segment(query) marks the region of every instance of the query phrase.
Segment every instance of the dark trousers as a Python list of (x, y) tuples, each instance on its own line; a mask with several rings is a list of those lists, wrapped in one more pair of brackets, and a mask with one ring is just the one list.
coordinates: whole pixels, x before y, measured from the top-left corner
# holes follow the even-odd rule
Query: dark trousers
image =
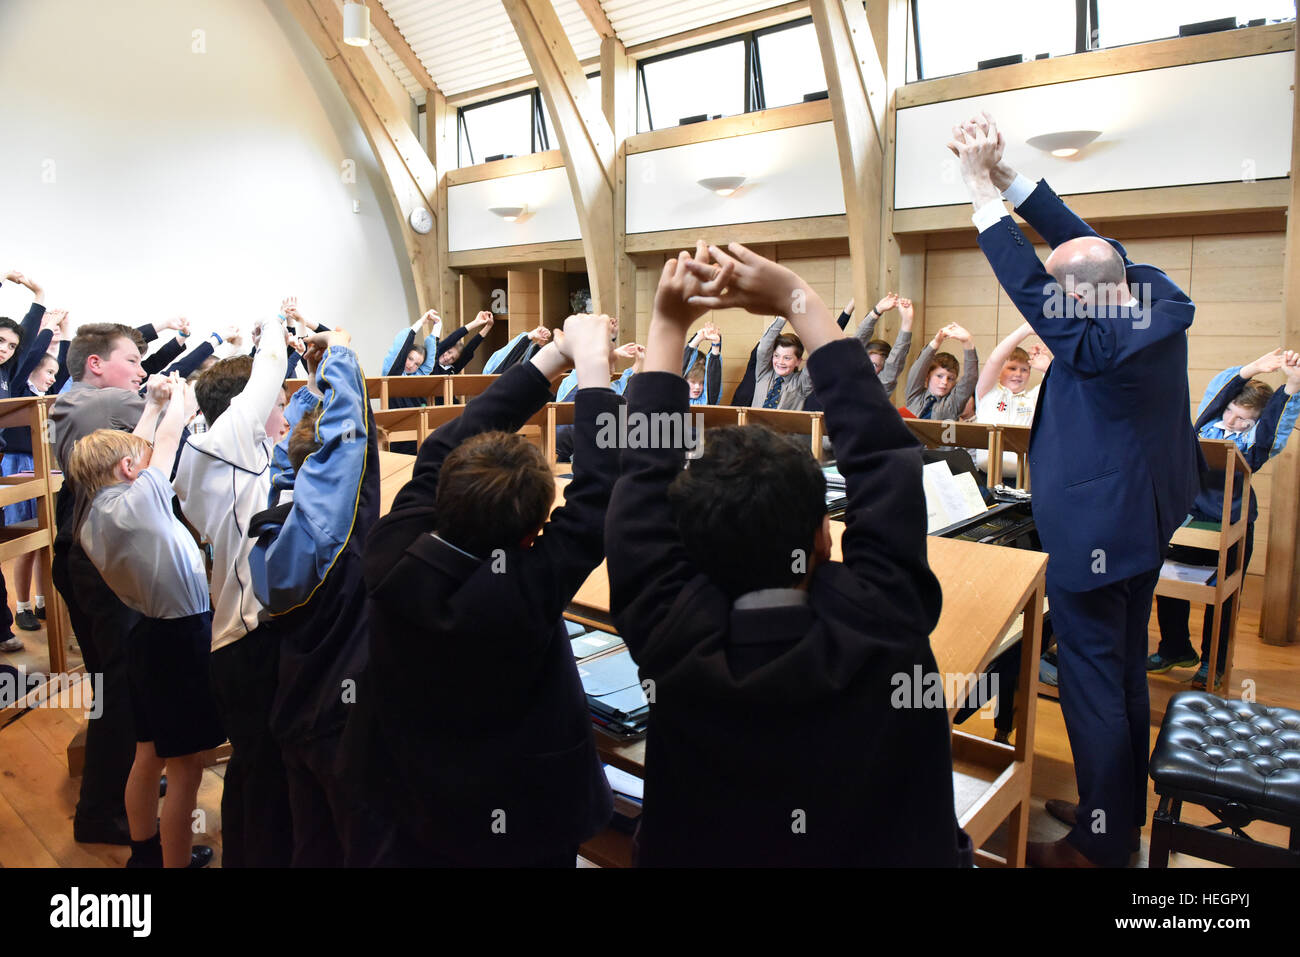
[(1049, 570), (1047, 589), (1058, 649), (1060, 703), (1072, 751), (1079, 794), (1078, 820), (1068, 839), (1081, 852), (1100, 866), (1123, 867), (1129, 859), (1131, 829), (1145, 824), (1148, 763), (1150, 748), (1150, 704), (1145, 666), (1151, 603), (1160, 570), (1154, 570), (1086, 592), (1071, 592), (1053, 586)]
[(335, 766), (341, 733), (336, 732), (305, 742), (296, 742), (282, 745), (292, 820), (293, 844), (292, 867), (342, 867), (344, 862), (343, 848), (347, 840), (347, 809), (341, 798), (343, 792)]
[(116, 597), (77, 543), (56, 543), (52, 569), (53, 582), (65, 602), (87, 673), (102, 675), (102, 711), (99, 717), (88, 721), (85, 748), (85, 761), (75, 821), (87, 827), (117, 821), (125, 825), (124, 790), (136, 750), (136, 735), (130, 698), (126, 640), (139, 617)]
[[(1157, 595), (1156, 600), (1160, 637), (1158, 652), (1165, 659), (1179, 659), (1191, 656), (1194, 652), (1190, 639), (1189, 626), (1190, 605), (1188, 601)], [(1176, 561), (1201, 565), (1217, 565), (1218, 555), (1216, 551), (1172, 545), (1167, 557)], [(1221, 673), (1226, 665), (1227, 647), (1231, 630), (1232, 614), (1235, 598), (1229, 598), (1223, 605), (1219, 636), (1219, 652), (1216, 673)], [(1208, 659), (1212, 637), (1213, 609), (1207, 605), (1204, 613), (1201, 648), (1201, 659)], [(1244, 543), (1244, 559), (1241, 573), (1246, 573), (1253, 550), (1253, 522), (1248, 522)], [(1236, 571), (1239, 544), (1230, 547), (1226, 560), (1226, 571), (1229, 576)]]
[(287, 867), (291, 862), (293, 846), (293, 822), (290, 808), (287, 777), (279, 743), (272, 735), (269, 726), (270, 705), (275, 691), (279, 657), (278, 641), (268, 626), (261, 626), (239, 640), (212, 653), (211, 669), (213, 696), (233, 749), (225, 773), (221, 804), (222, 826), (222, 867)]

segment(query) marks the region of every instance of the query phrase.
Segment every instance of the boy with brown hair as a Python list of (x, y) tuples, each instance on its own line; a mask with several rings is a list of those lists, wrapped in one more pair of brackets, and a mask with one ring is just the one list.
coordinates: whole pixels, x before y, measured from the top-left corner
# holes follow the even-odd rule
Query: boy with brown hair
[[(932, 340), (923, 350), (912, 367), (908, 377), (906, 407), (920, 419), (957, 420), (970, 397), (974, 394), (979, 368), (978, 355), (969, 332), (958, 324), (952, 323), (940, 329)], [(964, 348), (964, 373), (955, 356), (937, 351), (948, 337), (961, 342)]]
[(685, 253), (665, 265), (654, 302), (644, 371), (628, 387), (629, 418), (688, 415), (687, 388), (678, 371), (687, 330), (707, 308), (739, 308), (789, 319), (810, 351), (808, 362), (847, 484), (848, 506), (842, 562), (833, 561), (822, 471), (806, 449), (758, 426), (713, 429), (701, 457), (684, 470), (684, 449), (628, 447), (609, 508), (607, 544), (611, 604), (619, 632), (653, 691), (637, 862), (644, 866), (954, 866), (970, 848), (955, 820), (948, 721), (944, 708), (894, 708), (890, 692), (899, 675), (938, 670), (927, 638), (939, 616), (941, 589), (927, 565), (920, 449), (880, 386), (861, 344), (845, 337), (816, 293), (793, 272), (733, 243), (728, 253), (700, 243), (693, 258)]
[[(1300, 353), (1278, 348), (1246, 365), (1223, 370), (1209, 383), (1197, 412), (1196, 426), (1200, 438), (1231, 440), (1237, 445), (1248, 466), (1255, 472), (1283, 450), (1300, 414)], [(1147, 659), (1147, 673), (1165, 673), (1176, 667), (1201, 666), (1192, 678), (1192, 687), (1205, 689), (1209, 674), (1209, 656), (1212, 640), (1213, 608), (1205, 608), (1200, 656), (1192, 648), (1188, 625), (1190, 606), (1185, 600), (1156, 596), (1157, 616), (1161, 636), (1157, 651)], [(1191, 511), (1192, 520), (1218, 523), (1222, 521), (1224, 472), (1214, 471), (1201, 475), (1200, 490)], [(1239, 565), (1244, 576), (1252, 554), (1255, 522), (1258, 510), (1254, 487), (1248, 504), (1247, 527), (1244, 542), (1230, 547), (1225, 573), (1232, 575)], [(1221, 683), (1231, 633), (1233, 602), (1230, 598), (1222, 608), (1215, 685)], [(1200, 566), (1217, 564), (1216, 552), (1172, 544), (1167, 558)], [(1284, 387), (1275, 390), (1256, 376), (1281, 371), (1287, 375)], [(1232, 520), (1239, 519), (1241, 505), (1239, 484), (1232, 507)]]
[(784, 316), (776, 316), (760, 340), (756, 356), (756, 376), (753, 398), (749, 405), (754, 408), (801, 410), (813, 389), (811, 379), (802, 363), (804, 346), (798, 334), (781, 332), (787, 321)]
[[(370, 661), (344, 738), (342, 763), (355, 803), (350, 865), (574, 866), (579, 844), (605, 827), (613, 804), (593, 742), (590, 716), (561, 613), (604, 554), (604, 510), (618, 470), (618, 451), (600, 447), (598, 422), (616, 420), (623, 399), (610, 388), (610, 318), (570, 316), (563, 331), (529, 361), (510, 368), (457, 418), (439, 428), (422, 444), (411, 480), (398, 494), (388, 515), (377, 524), (366, 547), (365, 574), (372, 627)], [(514, 432), (549, 400), (551, 383), (571, 365), (576, 366), (574, 477), (565, 491), (565, 504), (547, 517), (555, 497), (555, 480), (540, 451)]]
[[(85, 763), (73, 828), (77, 842), (130, 844), (123, 794), (136, 749), (127, 664), (127, 637), (137, 617), (109, 588), (77, 540), (77, 528), (87, 502), (72, 477), (67, 474), (57, 498), (52, 580), (65, 603), (87, 672), (103, 675), (103, 713), (87, 727)], [(68, 349), (67, 366), (73, 382), (52, 406), (50, 417), (56, 459), (66, 467), (77, 439), (99, 429), (134, 430), (146, 405), (137, 390), (146, 377), (141, 365), (142, 336), (133, 328), (115, 323), (82, 324)]]
[[(201, 752), (219, 745), (226, 737), (211, 696), (207, 664), (211, 637), (211, 614), (203, 557), (189, 531), (172, 513), (173, 494), (167, 473), (176, 457), (185, 423), (196, 409), (192, 388), (173, 374), (164, 385), (153, 389), (135, 432), (100, 429), (78, 440), (67, 463), (68, 473), (91, 505), (77, 535), (82, 548), (120, 600), (139, 614), (128, 639), (130, 692), (137, 747), (124, 793), (133, 852), (127, 867), (186, 867), (207, 864), (212, 850), (196, 861), (192, 857), (192, 818), (203, 768)], [(158, 826), (159, 787), (164, 766), (169, 772), (168, 794)]]

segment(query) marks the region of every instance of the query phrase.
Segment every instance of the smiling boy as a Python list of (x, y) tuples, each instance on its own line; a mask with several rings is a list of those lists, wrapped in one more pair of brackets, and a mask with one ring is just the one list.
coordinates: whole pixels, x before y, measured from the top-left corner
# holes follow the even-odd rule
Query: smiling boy
[(778, 315), (772, 322), (759, 342), (756, 360), (757, 377), (750, 407), (790, 410), (802, 410), (807, 398), (812, 391), (812, 381), (802, 362), (804, 347), (799, 337), (792, 333), (781, 333), (787, 319)]
[[(939, 330), (932, 341), (923, 350), (909, 372), (906, 407), (919, 418), (937, 420), (958, 419), (969, 398), (974, 394), (978, 368), (978, 355), (969, 332), (953, 322)], [(961, 342), (964, 348), (964, 372), (953, 355), (938, 352), (939, 348), (948, 337)]]

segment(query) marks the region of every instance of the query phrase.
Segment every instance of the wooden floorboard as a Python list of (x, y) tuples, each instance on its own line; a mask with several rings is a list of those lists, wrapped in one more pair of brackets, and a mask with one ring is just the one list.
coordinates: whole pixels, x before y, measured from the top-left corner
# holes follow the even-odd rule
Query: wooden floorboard
[[(66, 746), (80, 724), (84, 708), (35, 708), (0, 730), (0, 867), (121, 867), (128, 856), (128, 848), (77, 844), (72, 837), (72, 817), (80, 781), (67, 775)], [(1245, 608), (1241, 616), (1232, 688), (1227, 697), (1240, 697), (1242, 681), (1253, 680), (1257, 701), (1300, 709), (1300, 646), (1264, 646), (1255, 635), (1259, 613)], [(1047, 797), (1077, 798), (1068, 739), (1058, 703), (1041, 697), (1038, 701), (1033, 788), (1034, 806), (1029, 825), (1031, 840), (1052, 840), (1064, 835), (1067, 829), (1045, 814), (1042, 803)], [(201, 785), (198, 806), (204, 813), (203, 830), (195, 842), (213, 845), (219, 865), (221, 840), (220, 801), (224, 766), (206, 769)], [(1190, 670), (1151, 678), (1152, 715), (1151, 740), (1153, 744), (1169, 697), (1187, 687)], [(1283, 829), (1270, 825), (1254, 825), (1249, 832), (1258, 839), (1285, 844)], [(961, 729), (991, 738), (992, 721), (976, 714)], [(1208, 812), (1187, 805), (1184, 818), (1194, 823), (1213, 823)], [(1170, 866), (1207, 866), (1206, 862), (1175, 854)], [(1149, 830), (1144, 830), (1139, 866), (1145, 866)], [(987, 846), (996, 852), (1002, 836), (995, 834)], [(1159, 638), (1153, 616), (1151, 651)], [(1149, 788), (1149, 809), (1156, 807), (1155, 791)]]

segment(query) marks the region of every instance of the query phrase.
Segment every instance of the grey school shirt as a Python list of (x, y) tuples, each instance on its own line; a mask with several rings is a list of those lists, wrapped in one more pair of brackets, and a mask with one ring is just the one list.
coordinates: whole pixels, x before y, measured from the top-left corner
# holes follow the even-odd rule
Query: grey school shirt
[(203, 557), (192, 536), (171, 509), (172, 488), (163, 472), (152, 466), (144, 470), (134, 482), (125, 482), (100, 489), (87, 511), (79, 533), (80, 544), (110, 588), (124, 604), (150, 618), (167, 619), (180, 618), (209, 611), (210, 603)]
[[(58, 397), (50, 412), (52, 438), (58, 462), (65, 468), (76, 440), (99, 429), (133, 430), (139, 421), (146, 401), (136, 393), (121, 388), (97, 388), (85, 382), (72, 382), (66, 391)], [(83, 517), (86, 506), (85, 497), (77, 494), (69, 478), (65, 474), (64, 491), (60, 493), (57, 538), (59, 543), (72, 541)], [(65, 495), (76, 497), (76, 506), (62, 502)]]

